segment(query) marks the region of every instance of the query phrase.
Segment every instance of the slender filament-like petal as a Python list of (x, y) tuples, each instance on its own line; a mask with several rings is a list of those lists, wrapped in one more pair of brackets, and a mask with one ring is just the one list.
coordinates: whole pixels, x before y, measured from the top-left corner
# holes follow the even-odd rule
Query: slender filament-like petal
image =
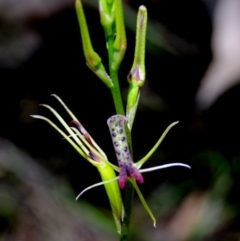
[(150, 168), (140, 169), (140, 171), (139, 169), (140, 173), (149, 172), (157, 170), (166, 168), (176, 166), (180, 166), (185, 167), (191, 169), (191, 167), (189, 165), (181, 163), (170, 163), (172, 164), (167, 164), (154, 167)]
[(138, 187), (138, 186), (135, 179), (129, 178), (129, 179), (131, 182), (138, 195), (141, 202), (147, 212), (153, 221), (153, 225), (156, 229), (156, 220), (151, 210), (147, 204), (139, 188)]
[(94, 184), (86, 188), (81, 192), (80, 192), (76, 198), (76, 200), (78, 200), (82, 194), (91, 189), (95, 187), (107, 184), (112, 182), (118, 179), (120, 177), (115, 177), (117, 178), (114, 178), (110, 180), (105, 181)]
[(56, 130), (72, 145), (77, 152), (92, 164), (95, 166), (99, 165), (98, 164), (98, 163), (92, 160), (91, 159), (74, 141), (68, 136), (58, 127), (50, 120), (48, 118), (38, 115), (30, 115), (34, 118), (41, 119), (47, 122)]
[[(60, 102), (60, 103), (64, 108), (69, 115), (70, 115), (72, 119), (77, 121), (80, 125), (82, 125), (75, 115), (72, 112), (68, 107), (62, 100), (60, 97), (55, 94), (50, 95), (54, 97)], [(93, 139), (90, 135), (88, 132), (88, 134), (94, 146), (98, 151), (101, 155), (105, 157), (106, 160), (107, 158), (105, 154)]]
[(177, 120), (176, 122), (174, 122), (168, 126), (161, 136), (157, 142), (149, 152), (146, 156), (137, 162), (136, 161), (135, 165), (139, 170), (140, 168), (151, 156), (156, 150), (159, 146), (165, 137), (172, 127), (179, 123)]

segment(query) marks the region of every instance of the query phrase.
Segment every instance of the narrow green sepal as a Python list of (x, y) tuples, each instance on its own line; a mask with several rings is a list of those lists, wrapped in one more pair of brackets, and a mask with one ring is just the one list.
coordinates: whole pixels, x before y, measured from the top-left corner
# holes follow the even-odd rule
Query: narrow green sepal
[(89, 33), (85, 17), (82, 5), (81, 0), (76, 0), (75, 5), (77, 15), (80, 28), (81, 35), (83, 48), (84, 54), (86, 61), (87, 66), (108, 86), (110, 89), (113, 85), (113, 83), (111, 79), (107, 73), (102, 63), (100, 56), (93, 49)]
[(131, 182), (134, 188), (137, 193), (140, 200), (145, 209), (149, 215), (153, 222), (153, 225), (156, 229), (156, 220), (150, 208), (144, 198), (139, 188), (138, 187), (138, 186), (135, 179), (129, 178), (129, 179)]
[(128, 81), (133, 84), (139, 87), (143, 86), (145, 82), (145, 48), (146, 36), (147, 16), (147, 10), (145, 6), (140, 6), (139, 9), (137, 17), (136, 34), (136, 38), (135, 51), (133, 65), (130, 72), (128, 76)]
[[(115, 180), (115, 181), (105, 184), (104, 185), (110, 204), (118, 233), (121, 234), (121, 226), (123, 209), (123, 205), (121, 197), (121, 195), (119, 187), (117, 180)], [(102, 179), (102, 181), (107, 181), (116, 178), (116, 175), (113, 168), (109, 165), (102, 165), (97, 167)]]
[(121, 63), (126, 51), (127, 45), (126, 35), (125, 30), (124, 19), (122, 5), (122, 1), (120, 0), (115, 0), (114, 5), (115, 24), (116, 28), (116, 37), (113, 45), (114, 49), (113, 58), (112, 69), (116, 71), (117, 70), (119, 69)]
[(180, 122), (177, 121), (172, 123), (165, 129), (165, 130), (156, 143), (152, 148), (142, 159), (135, 163), (135, 166), (139, 169), (140, 169), (142, 165), (146, 162), (157, 149), (168, 133), (171, 129), (173, 127)]

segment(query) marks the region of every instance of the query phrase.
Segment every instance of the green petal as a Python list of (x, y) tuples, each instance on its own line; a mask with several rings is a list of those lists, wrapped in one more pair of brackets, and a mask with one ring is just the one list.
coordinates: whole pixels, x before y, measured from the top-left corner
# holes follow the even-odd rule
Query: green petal
[(145, 209), (153, 221), (153, 226), (156, 227), (156, 220), (151, 210), (147, 204), (140, 190), (137, 185), (136, 180), (132, 178), (129, 178), (129, 180), (130, 180), (138, 195)]
[(135, 165), (139, 170), (140, 168), (151, 156), (156, 150), (159, 146), (165, 137), (172, 127), (179, 123), (177, 120), (176, 122), (174, 122), (168, 126), (161, 136), (157, 142), (149, 152), (147, 155), (137, 162), (136, 161)]

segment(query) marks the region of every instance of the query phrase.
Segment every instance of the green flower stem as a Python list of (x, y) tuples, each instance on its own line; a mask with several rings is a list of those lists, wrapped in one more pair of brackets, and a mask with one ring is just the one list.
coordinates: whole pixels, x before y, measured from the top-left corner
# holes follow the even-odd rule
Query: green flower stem
[(110, 76), (113, 82), (113, 86), (110, 88), (111, 90), (112, 95), (116, 112), (118, 114), (124, 115), (125, 117), (125, 112), (123, 106), (121, 94), (119, 84), (118, 75), (118, 71), (113, 70), (112, 66), (114, 49), (113, 47), (114, 41), (114, 36), (112, 35), (113, 36), (109, 36), (107, 40), (108, 52), (109, 64)]
[[(109, 62), (110, 76), (113, 82), (113, 87), (110, 88), (111, 90), (112, 95), (116, 112), (118, 114), (124, 115), (125, 117), (125, 112), (123, 106), (121, 94), (119, 84), (118, 75), (118, 71), (113, 69), (112, 67), (113, 59), (114, 47), (113, 49), (114, 40), (114, 36), (109, 36), (107, 40), (108, 52)], [(125, 212), (124, 211), (124, 216), (120, 238), (120, 241), (127, 241), (129, 232), (130, 221), (132, 210), (134, 191), (133, 184), (132, 186), (131, 182), (127, 181), (125, 196), (124, 206)], [(126, 124), (125, 128), (128, 142), (131, 152), (132, 154), (132, 144), (131, 133)]]
[[(110, 78), (111, 78), (113, 82), (113, 86), (110, 88), (114, 103), (115, 109), (117, 114), (125, 115), (121, 94), (119, 83), (118, 74), (118, 68), (113, 64), (114, 62), (114, 55), (115, 51), (114, 46), (114, 35), (109, 35), (111, 36), (107, 36), (107, 48), (108, 52), (109, 66)], [(123, 220), (121, 233), (120, 237), (120, 241), (126, 241), (128, 240), (129, 232), (130, 221), (131, 217), (133, 201), (134, 193), (134, 188), (131, 182), (127, 180), (125, 191), (124, 212), (124, 216)], [(127, 125), (127, 123), (125, 126), (126, 134), (131, 154), (133, 153), (132, 148), (132, 144), (131, 133)]]
[(125, 193), (124, 207), (125, 209), (124, 218), (122, 226), (121, 236), (120, 237), (120, 241), (126, 241), (128, 240), (129, 230), (130, 223), (132, 210), (134, 194), (134, 189), (132, 183), (128, 180), (126, 184)]
[[(123, 221), (121, 234), (120, 239), (120, 241), (127, 241), (129, 233), (131, 216), (133, 203), (134, 193), (134, 188), (131, 182), (128, 180), (126, 184), (125, 192), (124, 207), (124, 217)], [(128, 142), (132, 157), (133, 159), (133, 153), (132, 142), (131, 133), (126, 123), (125, 128), (126, 134)]]

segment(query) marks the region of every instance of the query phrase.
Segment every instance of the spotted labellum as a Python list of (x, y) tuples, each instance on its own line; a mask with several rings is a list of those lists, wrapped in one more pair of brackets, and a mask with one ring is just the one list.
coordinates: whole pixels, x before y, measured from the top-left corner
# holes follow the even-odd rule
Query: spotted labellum
[(118, 180), (120, 188), (123, 189), (125, 186), (128, 177), (130, 177), (134, 178), (137, 182), (141, 183), (145, 182), (142, 175), (136, 167), (134, 166), (130, 152), (127, 141), (124, 124), (126, 123), (126, 119), (124, 116), (120, 115), (115, 115), (111, 117), (110, 117), (107, 122), (112, 138), (113, 144), (117, 158), (119, 167), (120, 169), (119, 178)]

